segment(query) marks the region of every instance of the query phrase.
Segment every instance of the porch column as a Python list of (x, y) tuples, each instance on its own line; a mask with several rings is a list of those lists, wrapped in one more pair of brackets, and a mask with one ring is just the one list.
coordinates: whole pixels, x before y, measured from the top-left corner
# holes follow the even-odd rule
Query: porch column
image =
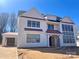
[(49, 39), (50, 35), (48, 33), (47, 35), (48, 47), (50, 47), (49, 43)]
[(73, 25), (74, 36), (75, 40), (75, 46), (77, 46), (76, 39), (77, 41), (77, 34), (76, 27), (77, 26)]
[[(60, 37), (60, 47), (63, 46), (63, 35), (64, 34), (60, 34), (59, 39)], [(60, 32), (62, 33), (62, 23), (60, 21)]]
[(6, 46), (7, 42), (6, 37), (4, 35), (2, 41), (2, 46)]

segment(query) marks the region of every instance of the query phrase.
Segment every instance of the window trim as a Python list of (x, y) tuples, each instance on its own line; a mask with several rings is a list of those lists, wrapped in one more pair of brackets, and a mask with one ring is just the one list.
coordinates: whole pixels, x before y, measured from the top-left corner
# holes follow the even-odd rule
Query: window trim
[[(54, 29), (54, 25), (48, 24), (48, 30), (55, 30)], [(49, 25), (51, 28), (49, 29)]]
[[(75, 43), (74, 31), (73, 29), (72, 31), (71, 26), (74, 30), (73, 26), (73, 25), (66, 24), (62, 24), (62, 28), (63, 36), (63, 43), (68, 43), (66, 44), (70, 43), (68, 44), (72, 43)], [(66, 30), (65, 31), (65, 29), (66, 29)]]
[[(40, 28), (40, 21), (37, 21), (27, 20), (27, 28), (28, 27), (36, 28)], [(29, 23), (28, 22), (30, 22), (30, 26), (28, 26)], [(39, 26), (38, 24), (39, 22)]]
[[(26, 41), (27, 43), (40, 43), (40, 34), (27, 34), (27, 38), (26, 38)], [(32, 35), (35, 35), (36, 36), (36, 35), (39, 35), (39, 38), (36, 39), (36, 38), (33, 37)], [(28, 38), (28, 35), (31, 35), (32, 37), (30, 39)], [(36, 40), (36, 42), (32, 42), (33, 40)], [(29, 41), (29, 40), (31, 40)]]

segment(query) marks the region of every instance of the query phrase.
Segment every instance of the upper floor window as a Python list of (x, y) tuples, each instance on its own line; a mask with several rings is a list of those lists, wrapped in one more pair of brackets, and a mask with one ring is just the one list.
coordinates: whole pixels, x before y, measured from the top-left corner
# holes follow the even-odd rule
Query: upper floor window
[(27, 22), (27, 26), (30, 27), (36, 27), (40, 28), (40, 22), (36, 21), (32, 21), (28, 20)]
[(54, 30), (54, 25), (52, 25), (48, 24), (48, 30)]
[(65, 31), (72, 31), (73, 33), (73, 25), (68, 25), (62, 24), (62, 30)]
[(63, 36), (63, 42), (66, 43), (75, 43), (75, 39), (73, 29), (73, 25), (68, 25), (62, 24)]

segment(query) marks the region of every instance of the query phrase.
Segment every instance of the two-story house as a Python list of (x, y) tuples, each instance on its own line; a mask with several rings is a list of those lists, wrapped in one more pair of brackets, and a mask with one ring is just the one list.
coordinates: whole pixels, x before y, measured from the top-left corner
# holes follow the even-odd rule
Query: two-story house
[(75, 30), (75, 25), (73, 21), (68, 17), (61, 18), (57, 16), (53, 15), (44, 15), (39, 12), (39, 11), (34, 8), (22, 14), (18, 17), (18, 36), (17, 43), (17, 47), (55, 47), (70, 46), (76, 46), (76, 37), (75, 33), (76, 35)]

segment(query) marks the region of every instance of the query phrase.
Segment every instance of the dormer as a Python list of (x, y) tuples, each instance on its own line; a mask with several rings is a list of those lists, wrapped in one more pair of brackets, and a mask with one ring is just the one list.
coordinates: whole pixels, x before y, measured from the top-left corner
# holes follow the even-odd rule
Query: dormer
[(48, 20), (56, 20), (57, 17), (52, 15), (47, 15), (46, 18), (47, 16)]
[(61, 22), (59, 21), (63, 18), (53, 15), (46, 15), (48, 16), (44, 16), (46, 17), (48, 21), (57, 22)]

